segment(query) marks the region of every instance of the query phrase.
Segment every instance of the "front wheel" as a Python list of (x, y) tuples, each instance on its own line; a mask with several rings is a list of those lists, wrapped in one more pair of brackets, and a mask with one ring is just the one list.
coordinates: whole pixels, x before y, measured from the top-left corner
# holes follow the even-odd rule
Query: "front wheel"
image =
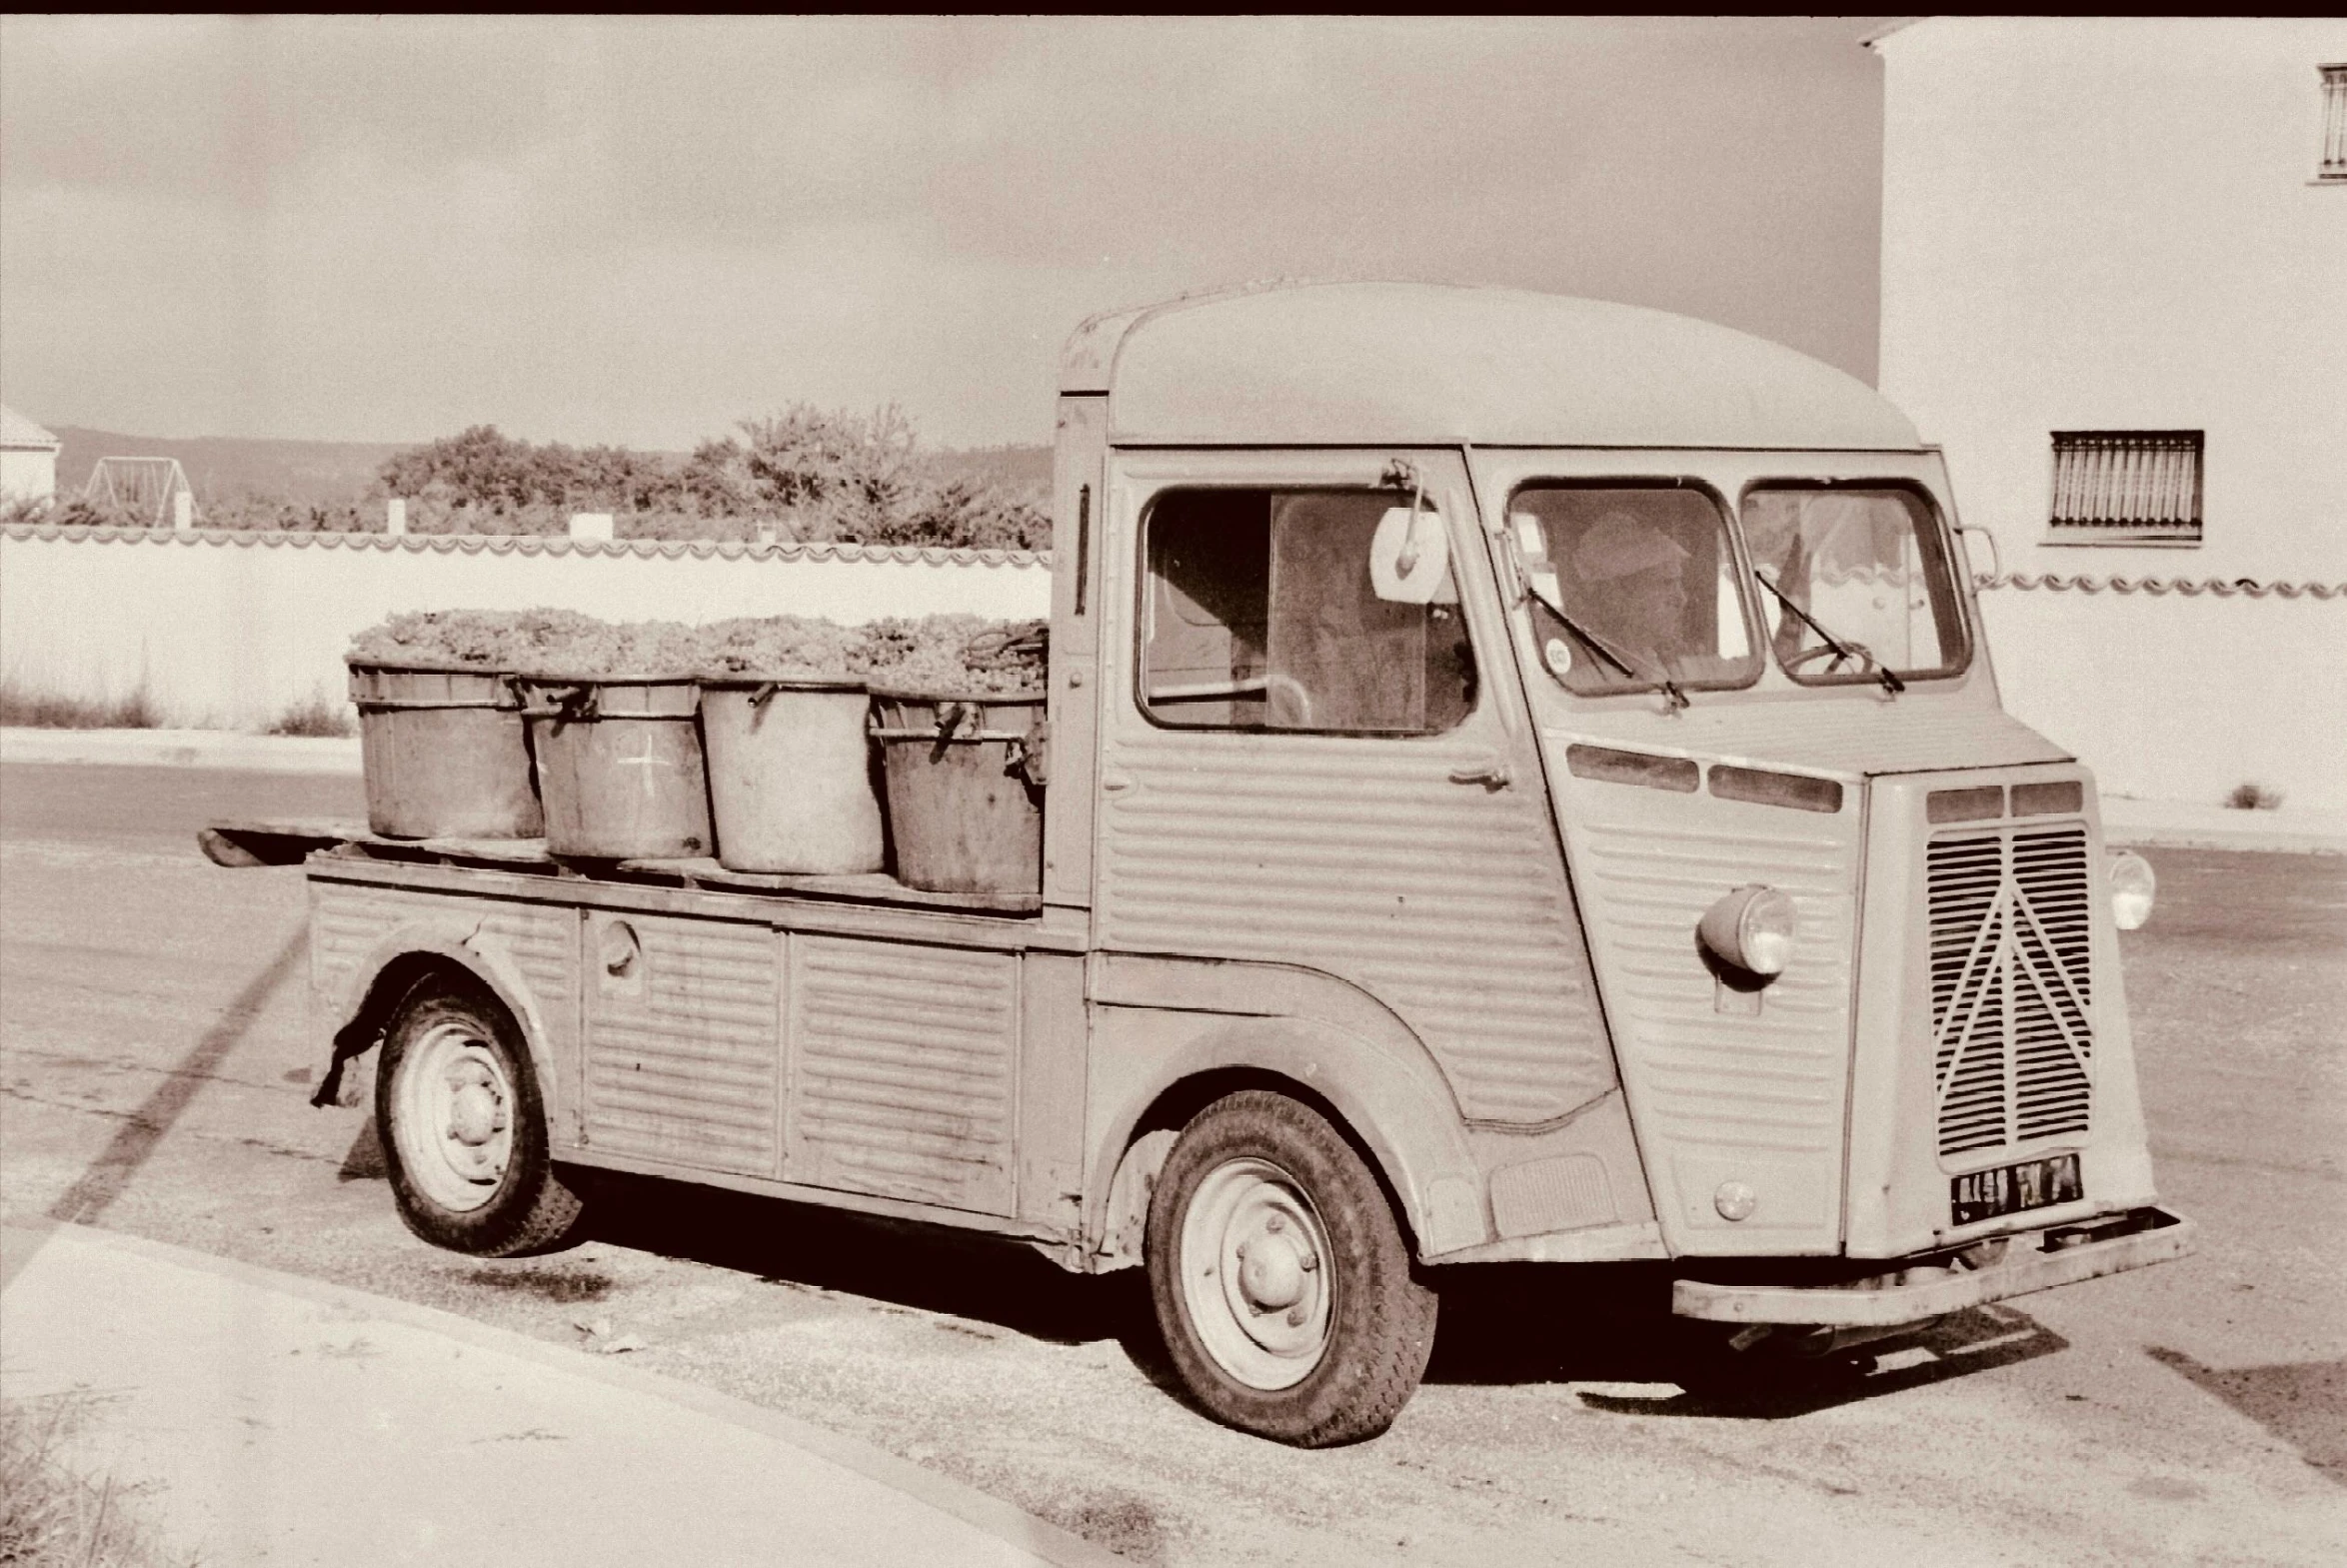
[(520, 1030), (504, 1005), (477, 985), (450, 978), (424, 981), (402, 1004), (387, 1034), (376, 1084), (379, 1140), (401, 1217), (416, 1235), (439, 1246), (480, 1256), (505, 1257), (553, 1250), (568, 1243), (582, 1219), (582, 1202), (556, 1175), (551, 1159), (542, 1098)]
[(1175, 1371), (1186, 1391), (1208, 1414), (1238, 1429), (1297, 1446), (1322, 1447), (1368, 1438), (1384, 1430), (1417, 1386), (1431, 1350), (1437, 1305), (1434, 1293), (1412, 1277), (1408, 1249), (1383, 1191), (1357, 1153), (1321, 1115), (1295, 1100), (1264, 1091), (1243, 1091), (1217, 1101), (1188, 1123), (1169, 1156), (1152, 1198), (1146, 1253), (1156, 1314)]

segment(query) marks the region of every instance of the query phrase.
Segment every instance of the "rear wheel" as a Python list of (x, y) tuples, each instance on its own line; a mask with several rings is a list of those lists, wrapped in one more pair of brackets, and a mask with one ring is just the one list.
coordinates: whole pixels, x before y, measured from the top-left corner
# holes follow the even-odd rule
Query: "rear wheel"
[(475, 983), (445, 978), (427, 980), (402, 1003), (385, 1040), (377, 1080), (378, 1127), (387, 1171), (403, 1221), (424, 1240), (457, 1251), (496, 1258), (552, 1250), (568, 1243), (582, 1218), (582, 1202), (558, 1177), (552, 1164), (541, 1095), (519, 1028), (504, 1005)]
[(1217, 1101), (1191, 1121), (1171, 1151), (1152, 1198), (1147, 1251), (1154, 1305), (1172, 1362), (1186, 1391), (1208, 1414), (1238, 1429), (1302, 1447), (1331, 1446), (1384, 1431), (1415, 1389), (1432, 1348), (1437, 1298), (1411, 1274), (1409, 1251), (1383, 1190), (1355, 1151), (1317, 1111), (1278, 1094), (1246, 1090)]

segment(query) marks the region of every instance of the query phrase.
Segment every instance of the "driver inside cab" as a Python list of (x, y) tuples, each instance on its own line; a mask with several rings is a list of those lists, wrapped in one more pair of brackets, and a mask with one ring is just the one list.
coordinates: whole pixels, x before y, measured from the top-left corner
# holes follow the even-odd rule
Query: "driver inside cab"
[(1662, 530), (1623, 510), (1604, 513), (1586, 529), (1570, 557), (1569, 603), (1578, 601), (1586, 628), (1631, 667), (1635, 680), (1646, 682), (1683, 678), (1686, 672), (1672, 667), (1688, 652), (1686, 570), (1690, 554)]

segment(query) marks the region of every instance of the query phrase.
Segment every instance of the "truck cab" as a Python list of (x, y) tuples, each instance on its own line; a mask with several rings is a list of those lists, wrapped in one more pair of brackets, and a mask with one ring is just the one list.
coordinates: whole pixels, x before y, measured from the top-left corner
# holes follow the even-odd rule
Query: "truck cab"
[(1174, 1368), (1201, 1409), (1245, 1431), (1315, 1446), (1382, 1431), (1424, 1370), (1445, 1270), (1486, 1262), (1665, 1264), (1675, 1313), (1739, 1347), (1847, 1345), (1981, 1302), (2178, 1256), (2192, 1231), (2157, 1203), (2135, 1080), (2116, 933), (2149, 910), (2149, 867), (2105, 849), (2092, 778), (2070, 753), (2003, 713), (1941, 457), (1871, 388), (1793, 352), (1709, 324), (1617, 305), (1494, 289), (1328, 284), (1225, 291), (1094, 318), (1066, 346), (1059, 395), (1043, 861), (1036, 895), (982, 906), (649, 864), (617, 874), (313, 836), (314, 987), (337, 1065), (383, 1044), (376, 1096), (404, 1215), (432, 1240), (487, 1253), (557, 1245), (578, 1218), (566, 1167), (630, 1169), (1003, 1233), (1084, 1271), (1145, 1265)]

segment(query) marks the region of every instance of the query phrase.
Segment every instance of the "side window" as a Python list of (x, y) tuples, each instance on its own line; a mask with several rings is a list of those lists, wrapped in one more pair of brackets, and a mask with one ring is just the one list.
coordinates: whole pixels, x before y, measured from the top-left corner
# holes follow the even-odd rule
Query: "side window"
[[(1153, 722), (1171, 727), (1408, 735), (1439, 733), (1460, 724), (1475, 704), (1476, 672), (1441, 538), (1442, 519), (1428, 507), (1414, 517), (1392, 519), (1397, 500), (1393, 492), (1227, 490), (1174, 490), (1157, 497), (1143, 525), (1144, 599), (1141, 622), (1140, 703)], [(1373, 547), (1406, 534), (1429, 543), (1426, 572), (1442, 572), (1425, 603), (1382, 597), (1372, 569)]]

